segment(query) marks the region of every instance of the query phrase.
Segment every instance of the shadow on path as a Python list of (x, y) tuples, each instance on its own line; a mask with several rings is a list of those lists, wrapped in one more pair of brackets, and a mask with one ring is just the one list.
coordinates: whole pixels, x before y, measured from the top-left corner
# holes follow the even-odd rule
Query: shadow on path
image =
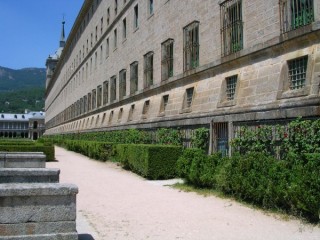
[(78, 236), (78, 240), (94, 240), (94, 238), (89, 234), (79, 234)]

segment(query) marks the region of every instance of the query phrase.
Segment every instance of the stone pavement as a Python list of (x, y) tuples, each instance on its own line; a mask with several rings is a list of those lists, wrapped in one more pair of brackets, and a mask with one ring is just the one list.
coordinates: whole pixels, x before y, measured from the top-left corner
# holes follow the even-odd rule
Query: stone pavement
[(297, 220), (283, 220), (278, 216), (270, 216), (259, 210), (252, 209), (228, 199), (222, 199), (215, 197), (205, 197), (192, 193), (188, 193), (173, 189), (160, 182), (148, 181), (132, 173), (122, 169), (114, 163), (104, 163), (92, 160), (84, 156), (56, 147), (56, 162), (47, 163), (48, 167), (61, 169), (60, 182), (70, 182), (75, 184), (80, 188), (77, 197), (77, 229), (81, 240), (143, 240), (147, 239), (154, 240), (174, 240), (178, 239), (189, 240), (261, 240), (320, 240), (320, 227), (301, 223)]

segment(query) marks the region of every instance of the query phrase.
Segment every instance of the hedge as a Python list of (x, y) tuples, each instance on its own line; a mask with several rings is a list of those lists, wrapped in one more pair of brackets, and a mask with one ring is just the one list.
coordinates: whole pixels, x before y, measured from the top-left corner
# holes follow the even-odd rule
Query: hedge
[(129, 169), (149, 179), (168, 179), (176, 176), (176, 163), (182, 152), (182, 147), (163, 145), (148, 145), (120, 144), (116, 146), (116, 157), (118, 161), (122, 164), (124, 168)]
[(46, 161), (53, 161), (55, 160), (55, 156), (54, 147), (53, 145), (35, 144), (33, 145), (0, 145), (0, 151), (13, 152), (43, 152), (46, 156)]

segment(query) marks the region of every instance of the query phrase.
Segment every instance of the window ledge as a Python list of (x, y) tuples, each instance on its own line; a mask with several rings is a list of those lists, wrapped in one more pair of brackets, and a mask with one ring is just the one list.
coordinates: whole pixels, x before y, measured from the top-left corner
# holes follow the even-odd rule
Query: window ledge
[(278, 97), (278, 99), (285, 99), (298, 97), (307, 96), (308, 94), (308, 89), (307, 87), (303, 87), (305, 88), (291, 90), (291, 89), (281, 92), (280, 93)]
[(160, 112), (158, 115), (158, 117), (164, 117), (165, 116), (165, 112), (163, 111), (164, 112)]
[(192, 107), (187, 107), (182, 109), (178, 112), (181, 114), (185, 113), (189, 113), (192, 112)]
[(230, 107), (235, 106), (236, 104), (236, 100), (234, 99), (232, 100), (228, 100), (222, 101), (217, 103), (217, 108)]

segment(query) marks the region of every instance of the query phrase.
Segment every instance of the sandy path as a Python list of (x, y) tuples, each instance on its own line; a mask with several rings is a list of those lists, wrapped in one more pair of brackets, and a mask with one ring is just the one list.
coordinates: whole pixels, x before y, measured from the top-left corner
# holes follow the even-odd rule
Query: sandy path
[(165, 186), (154, 184), (134, 174), (124, 170), (112, 163), (102, 163), (72, 152), (56, 147), (56, 158), (58, 162), (48, 163), (46, 167), (56, 167), (61, 169), (60, 182), (73, 183), (79, 187), (79, 193), (77, 197), (77, 204), (78, 216), (84, 217), (85, 221), (89, 222), (94, 232), (90, 232), (95, 240), (147, 240), (174, 240), (178, 239), (189, 240), (220, 240), (224, 239), (233, 240), (257, 240), (262, 239), (267, 240), (298, 239), (305, 240), (320, 240), (320, 230), (319, 226), (304, 225), (295, 220), (287, 221), (279, 220), (274, 217), (266, 215), (260, 211), (248, 208), (231, 200), (220, 199), (215, 197), (205, 197), (192, 193), (187, 193)]

